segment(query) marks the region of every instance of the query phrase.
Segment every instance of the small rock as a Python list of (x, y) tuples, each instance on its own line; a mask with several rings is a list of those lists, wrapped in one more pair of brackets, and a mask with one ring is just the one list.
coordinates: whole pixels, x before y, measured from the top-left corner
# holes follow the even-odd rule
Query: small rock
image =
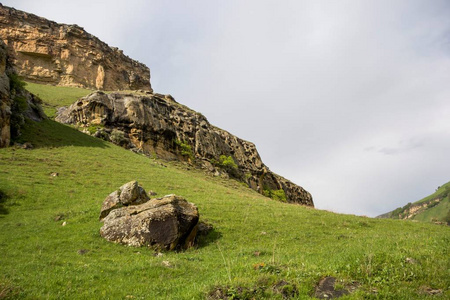
[(27, 142), (23, 144), (22, 147), (23, 149), (30, 150), (34, 148), (32, 144), (28, 142)]
[(77, 252), (78, 254), (83, 255), (89, 252), (89, 250), (87, 249), (79, 249)]
[(172, 266), (169, 261), (162, 261), (162, 265), (166, 267), (172, 267)]
[(413, 264), (417, 264), (417, 261), (415, 259), (411, 258), (409, 258), (409, 257), (405, 259), (406, 263)]

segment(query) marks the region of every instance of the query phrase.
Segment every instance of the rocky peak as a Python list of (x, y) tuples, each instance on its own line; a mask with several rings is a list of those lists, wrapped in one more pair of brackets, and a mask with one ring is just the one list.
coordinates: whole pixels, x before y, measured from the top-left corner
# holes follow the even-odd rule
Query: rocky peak
[(104, 90), (143, 90), (152, 91), (150, 83), (150, 71), (147, 66), (128, 57), (121, 50), (109, 46), (77, 25), (60, 24), (16, 9), (0, 5), (0, 37), (6, 44), (13, 63), (19, 75), (30, 81), (58, 85), (83, 87)]
[(68, 108), (60, 110), (56, 120), (63, 123), (77, 125), (94, 135), (114, 142), (127, 148), (168, 159), (176, 159), (188, 161), (213, 173), (231, 176), (247, 183), (249, 187), (263, 194), (287, 202), (313, 206), (312, 196), (301, 187), (274, 173), (263, 163), (254, 144), (239, 138), (210, 124), (204, 116), (178, 103), (171, 96), (149, 93), (117, 93), (106, 94), (102, 92), (96, 92), (79, 100)]

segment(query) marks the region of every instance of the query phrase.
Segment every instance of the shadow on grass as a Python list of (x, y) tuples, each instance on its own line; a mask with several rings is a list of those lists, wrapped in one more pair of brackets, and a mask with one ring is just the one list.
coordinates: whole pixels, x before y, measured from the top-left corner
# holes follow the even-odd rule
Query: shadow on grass
[(83, 133), (69, 126), (68, 126), (49, 119), (38, 122), (27, 120), (21, 135), (17, 141), (17, 142), (22, 143), (29, 142), (36, 148), (60, 147), (69, 146), (94, 147), (99, 147), (103, 148), (107, 147), (107, 143), (102, 140)]
[(7, 195), (1, 190), (0, 191), (0, 216), (3, 215), (5, 215), (9, 213), (8, 209), (5, 207), (5, 203), (7, 199)]
[(207, 246), (212, 243), (214, 243), (222, 237), (222, 233), (221, 233), (213, 228), (207, 233), (205, 234), (200, 234), (197, 236), (197, 240), (196, 247), (198, 248), (202, 248)]

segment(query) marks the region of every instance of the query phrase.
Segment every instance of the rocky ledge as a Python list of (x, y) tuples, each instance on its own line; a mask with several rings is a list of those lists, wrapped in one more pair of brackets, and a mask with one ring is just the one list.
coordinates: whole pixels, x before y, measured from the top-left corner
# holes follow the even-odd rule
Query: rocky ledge
[(112, 141), (124, 147), (150, 155), (156, 155), (162, 158), (184, 160), (203, 168), (216, 175), (220, 174), (233, 177), (247, 183), (249, 187), (263, 194), (282, 201), (310, 206), (314, 206), (312, 196), (303, 188), (272, 172), (263, 163), (254, 144), (239, 138), (210, 124), (204, 116), (178, 103), (169, 95), (153, 94), (149, 92), (138, 94), (110, 93), (96, 92), (79, 100), (67, 108), (63, 108), (58, 112), (57, 121), (82, 127), (84, 131), (101, 138)]
[(16, 9), (0, 5), (0, 37), (7, 45), (11, 59), (19, 75), (29, 81), (57, 85), (84, 87), (103, 90), (146, 90), (151, 91), (149, 68), (143, 64), (134, 60), (123, 54), (121, 50), (109, 46), (77, 25), (60, 24)]

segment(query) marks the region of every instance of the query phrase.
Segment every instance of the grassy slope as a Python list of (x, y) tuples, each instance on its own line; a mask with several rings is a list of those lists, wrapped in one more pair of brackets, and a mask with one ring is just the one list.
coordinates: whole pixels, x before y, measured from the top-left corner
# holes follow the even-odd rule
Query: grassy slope
[[(0, 190), (9, 196), (0, 206), (0, 296), (3, 291), (13, 297), (36, 299), (83, 299), (100, 298), (121, 299), (131, 295), (136, 299), (201, 299), (216, 286), (227, 286), (230, 294), (237, 293), (238, 286), (252, 288), (270, 286), (284, 279), (299, 289), (298, 299), (308, 299), (317, 281), (324, 276), (333, 275), (344, 282), (358, 281), (362, 286), (349, 299), (367, 298), (420, 299), (428, 297), (422, 292), (428, 288), (444, 290), (442, 297), (449, 297), (449, 252), (450, 232), (448, 227), (394, 220), (371, 219), (347, 215), (340, 215), (270, 200), (235, 182), (207, 176), (196, 170), (186, 171), (186, 165), (162, 162), (168, 166), (163, 166), (156, 161), (83, 134), (69, 127), (48, 120), (40, 123), (28, 123), (23, 138), (36, 146), (34, 150), (12, 149), (0, 149)], [(111, 192), (124, 183), (135, 179), (147, 190), (154, 190), (160, 195), (175, 193), (183, 196), (198, 206), (202, 219), (214, 225), (215, 229), (197, 248), (179, 253), (165, 253), (161, 258), (148, 249), (126, 247), (107, 242), (100, 237), (98, 215), (102, 201)], [(281, 300), (281, 295), (268, 288), (257, 296)], [(256, 271), (254, 266), (263, 263), (264, 267)], [(407, 263), (406, 258), (413, 258), (417, 263)], [(49, 176), (53, 172), (59, 172), (59, 177)], [(82, 255), (77, 252), (82, 249), (89, 251)], [(55, 221), (61, 214), (64, 219)]]
[(57, 108), (64, 106), (68, 106), (74, 103), (78, 99), (91, 93), (93, 90), (71, 87), (66, 87), (46, 85), (39, 84), (27, 82), (26, 87), (27, 90), (44, 100), (43, 108), (45, 113), (51, 118), (54, 118), (56, 114)]
[(447, 216), (450, 211), (450, 181), (439, 188), (435, 193), (416, 202), (413, 204), (418, 204), (422, 203), (439, 198), (442, 199), (438, 205), (434, 206), (415, 216), (414, 219), (415, 220), (427, 222), (431, 222), (435, 220), (440, 221), (445, 221)]
[(411, 204), (411, 203), (405, 206), (379, 216), (381, 218), (391, 218), (398, 219), (398, 215), (404, 213), (408, 210), (410, 206), (414, 207), (414, 206), (429, 202), (439, 198), (441, 201), (437, 205), (429, 207), (426, 209), (417, 213), (413, 218), (414, 220), (426, 222), (433, 222), (438, 221), (443, 222), (447, 222), (448, 216), (450, 213), (450, 182), (448, 182), (441, 186), (432, 194), (426, 197)]

